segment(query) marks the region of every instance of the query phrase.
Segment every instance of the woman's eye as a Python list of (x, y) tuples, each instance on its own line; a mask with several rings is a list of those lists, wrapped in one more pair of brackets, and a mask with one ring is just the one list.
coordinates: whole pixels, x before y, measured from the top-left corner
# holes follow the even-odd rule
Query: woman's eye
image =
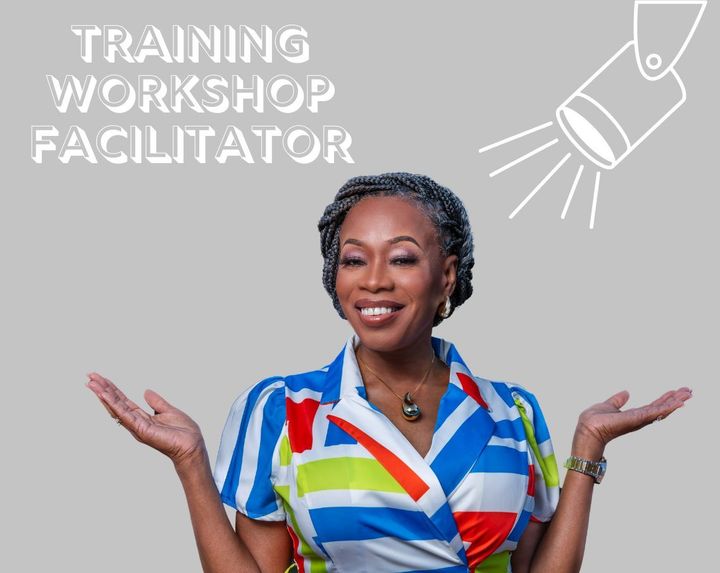
[(413, 264), (417, 262), (417, 258), (412, 256), (399, 256), (401, 257), (396, 257), (392, 259), (392, 263), (399, 265), (409, 265)]
[(349, 257), (345, 257), (340, 260), (341, 267), (342, 266), (358, 266), (363, 263), (362, 259), (358, 258)]

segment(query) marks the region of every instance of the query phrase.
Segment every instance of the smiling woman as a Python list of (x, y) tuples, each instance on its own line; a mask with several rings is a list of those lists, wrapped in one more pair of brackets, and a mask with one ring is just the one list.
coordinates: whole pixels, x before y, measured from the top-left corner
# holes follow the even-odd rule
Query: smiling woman
[[(610, 440), (667, 416), (692, 395), (688, 387), (667, 392), (646, 406), (621, 410), (630, 396), (625, 390), (583, 411), (578, 419), (562, 493), (553, 447), (543, 413), (534, 394), (521, 386), (477, 377), (453, 343), (431, 335), (433, 327), (449, 317), (472, 293), (473, 242), (468, 217), (460, 198), (428, 177), (406, 173), (388, 173), (378, 176), (352, 178), (341, 188), (319, 222), (324, 263), (323, 282), (339, 315), (349, 322), (354, 332), (334, 360), (311, 372), (265, 378), (240, 394), (229, 411), (213, 472), (198, 425), (150, 389), (144, 394), (155, 415), (145, 412), (108, 380), (93, 372), (88, 384), (109, 411), (138, 439), (172, 458), (186, 495), (204, 572), (285, 571), (412, 572), (561, 573), (579, 571), (585, 546), (592, 491), (605, 472), (604, 448)], [(235, 530), (227, 519), (222, 502), (236, 510)]]

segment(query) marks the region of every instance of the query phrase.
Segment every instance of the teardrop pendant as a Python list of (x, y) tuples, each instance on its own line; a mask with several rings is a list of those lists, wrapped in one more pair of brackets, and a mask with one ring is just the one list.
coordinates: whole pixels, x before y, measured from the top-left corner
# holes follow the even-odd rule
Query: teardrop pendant
[(419, 418), (421, 411), (418, 405), (414, 403), (411, 397), (410, 392), (407, 392), (404, 397), (402, 407), (402, 414), (405, 419), (410, 421), (414, 421)]

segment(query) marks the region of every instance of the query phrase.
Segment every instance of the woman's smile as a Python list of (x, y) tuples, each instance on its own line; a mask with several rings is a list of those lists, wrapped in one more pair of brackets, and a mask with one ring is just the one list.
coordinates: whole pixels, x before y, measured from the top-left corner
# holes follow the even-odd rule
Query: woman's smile
[(405, 306), (394, 301), (384, 300), (373, 301), (368, 299), (361, 299), (355, 304), (356, 308), (360, 315), (361, 319), (366, 325), (374, 327), (380, 326), (384, 326), (397, 317)]
[(341, 227), (339, 261), (336, 282), (336, 292), (346, 317), (367, 347), (380, 351), (396, 350), (413, 346), (418, 340), (429, 337), (436, 314), (450, 292), (454, 282), (454, 256), (448, 262), (442, 257), (436, 231), (430, 219), (412, 202), (401, 197), (366, 197), (349, 211)]

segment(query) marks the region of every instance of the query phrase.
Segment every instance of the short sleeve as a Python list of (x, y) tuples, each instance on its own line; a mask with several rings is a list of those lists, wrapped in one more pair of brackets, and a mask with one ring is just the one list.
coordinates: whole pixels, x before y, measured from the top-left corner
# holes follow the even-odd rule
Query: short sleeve
[(258, 382), (240, 395), (232, 405), (223, 430), (213, 474), (222, 502), (251, 518), (264, 521), (284, 521), (286, 517), (282, 500), (273, 487), (277, 476), (279, 464), (279, 444), (285, 420), (285, 390), (283, 378), (273, 377)]
[(534, 507), (531, 517), (532, 521), (549, 522), (556, 510), (560, 493), (558, 468), (546, 420), (535, 396), (522, 386), (510, 385), (514, 401), (520, 412), (534, 468), (530, 490), (534, 497)]

